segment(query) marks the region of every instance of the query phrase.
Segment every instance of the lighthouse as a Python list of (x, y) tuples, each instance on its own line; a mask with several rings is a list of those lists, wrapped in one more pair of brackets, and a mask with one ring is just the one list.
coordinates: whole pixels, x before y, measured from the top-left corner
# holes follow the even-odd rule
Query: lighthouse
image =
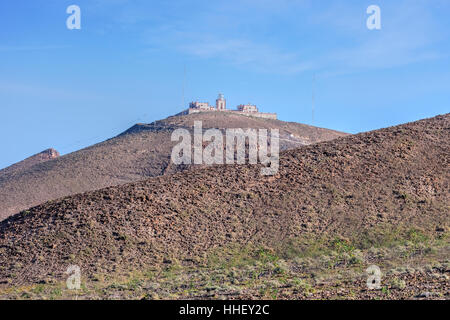
[(225, 99), (223, 94), (220, 93), (216, 101), (216, 107), (217, 111), (222, 111), (226, 110), (226, 99)]

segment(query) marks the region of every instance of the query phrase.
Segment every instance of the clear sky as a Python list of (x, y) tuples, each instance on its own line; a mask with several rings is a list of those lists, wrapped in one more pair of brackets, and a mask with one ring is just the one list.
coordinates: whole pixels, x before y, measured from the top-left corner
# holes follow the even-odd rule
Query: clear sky
[[(354, 133), (381, 128), (450, 112), (450, 0), (272, 0), (153, 1), (149, 0), (0, 0), (0, 169), (51, 146), (65, 154), (115, 136), (137, 122), (150, 122), (175, 114), (183, 109), (183, 82), (186, 77), (184, 103), (194, 100), (214, 102), (218, 92), (224, 93), (230, 107), (249, 102), (256, 104), (264, 112), (277, 112), (281, 120), (312, 124), (312, 80), (315, 74), (315, 110), (314, 125)], [(70, 30), (66, 27), (67, 7), (74, 4), (81, 8), (81, 30)], [(369, 30), (366, 25), (368, 6), (374, 4), (381, 8), (381, 30)]]

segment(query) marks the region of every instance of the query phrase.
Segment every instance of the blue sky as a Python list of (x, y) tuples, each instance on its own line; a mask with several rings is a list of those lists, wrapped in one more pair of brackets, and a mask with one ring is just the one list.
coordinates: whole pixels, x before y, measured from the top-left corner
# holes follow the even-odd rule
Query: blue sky
[[(194, 100), (213, 102), (220, 91), (224, 93), (230, 107), (249, 102), (256, 104), (264, 112), (278, 112), (280, 120), (311, 123), (312, 78), (316, 77), (316, 103), (314, 125), (355, 133), (398, 124), (449, 112), (450, 100), (450, 0), (320, 0), (228, 0), (224, 1), (72, 0), (0, 1), (0, 130), (0, 169), (51, 146), (65, 154), (117, 135), (137, 122), (149, 122), (167, 117), (183, 109), (183, 78), (186, 69), (185, 103)], [(81, 30), (68, 30), (66, 26), (66, 8), (73, 3), (81, 8)], [(367, 7), (373, 4), (381, 7), (382, 30), (367, 30)]]

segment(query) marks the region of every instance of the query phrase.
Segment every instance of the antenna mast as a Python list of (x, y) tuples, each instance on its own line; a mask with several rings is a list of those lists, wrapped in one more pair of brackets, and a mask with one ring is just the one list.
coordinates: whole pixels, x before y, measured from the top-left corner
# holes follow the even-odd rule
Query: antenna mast
[(315, 103), (315, 86), (316, 76), (314, 73), (313, 77), (312, 86), (312, 125), (314, 125), (314, 119)]
[(186, 65), (184, 65), (184, 69), (183, 84), (182, 93), (182, 97), (183, 109), (185, 106), (185, 93), (186, 77)]

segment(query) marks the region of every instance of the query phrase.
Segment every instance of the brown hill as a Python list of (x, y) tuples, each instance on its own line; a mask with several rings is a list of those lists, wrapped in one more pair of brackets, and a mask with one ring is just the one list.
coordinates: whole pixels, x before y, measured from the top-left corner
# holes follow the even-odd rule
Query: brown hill
[[(280, 148), (286, 149), (327, 140), (346, 135), (340, 132), (308, 126), (302, 124), (256, 118), (252, 118), (236, 115), (216, 112), (169, 118), (149, 124), (142, 124), (136, 125), (117, 137), (76, 152), (48, 161), (32, 165), (16, 164), (21, 170), (14, 170), (12, 175), (10, 169), (0, 171), (0, 220), (20, 211), (47, 201), (70, 195), (140, 180), (150, 177), (177, 172), (186, 168), (170, 165), (170, 157), (173, 144), (170, 139), (172, 130), (181, 127), (191, 128), (195, 120), (202, 120), (204, 128), (269, 128), (279, 129), (281, 139)], [(26, 159), (23, 163), (31, 163)]]
[(0, 170), (0, 177), (11, 177), (18, 174), (23, 171), (30, 170), (34, 165), (58, 158), (60, 156), (59, 152), (52, 148), (50, 148), (21, 161), (10, 166)]
[(449, 148), (450, 114), (386, 129), (346, 137), (284, 152), (281, 157), (279, 173), (274, 177), (261, 177), (258, 166), (219, 166), (152, 178), (148, 180), (86, 193), (43, 204), (2, 221), (0, 227), (0, 281), (17, 284), (46, 279), (63, 279), (63, 273), (69, 264), (78, 264), (85, 276), (120, 273), (126, 270), (139, 270), (176, 260), (182, 263), (194, 263), (211, 252), (234, 244), (239, 247), (250, 245), (275, 248), (308, 236), (335, 236), (358, 240), (361, 245), (373, 246), (392, 230), (421, 230), (421, 234), (431, 237), (449, 228)]

